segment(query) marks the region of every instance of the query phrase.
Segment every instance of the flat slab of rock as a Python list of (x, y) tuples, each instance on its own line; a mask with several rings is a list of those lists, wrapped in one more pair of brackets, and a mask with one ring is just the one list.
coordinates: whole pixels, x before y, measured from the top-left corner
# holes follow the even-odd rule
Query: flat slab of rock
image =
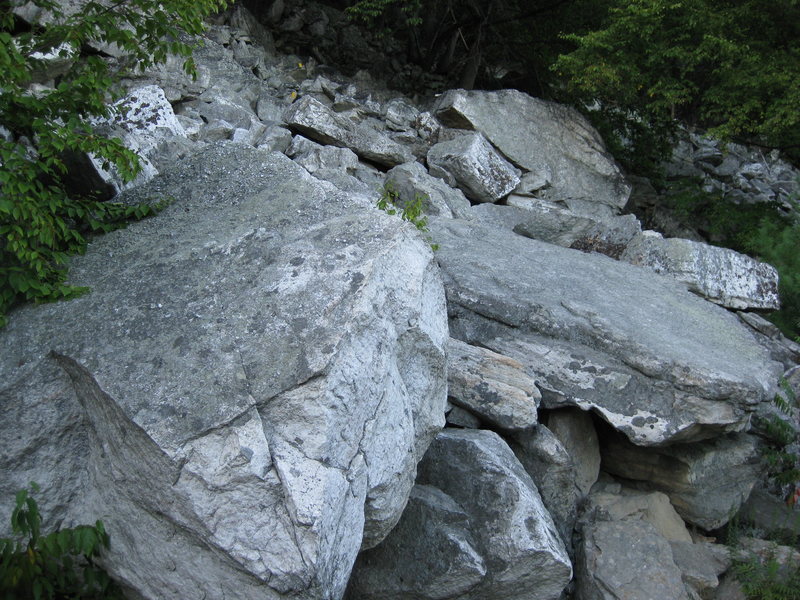
[(427, 518), (420, 518), (420, 507), (413, 507), (408, 518), (404, 515), (396, 529), (375, 549), (361, 554), (354, 570), (350, 590), (355, 598), (387, 598), (411, 600), (454, 597), (464, 600), (494, 598), (535, 600), (556, 599), (570, 580), (572, 569), (563, 545), (531, 479), (510, 449), (497, 434), (489, 431), (444, 429), (436, 438), (419, 467), (418, 487), (435, 488), (439, 493), (426, 492)]
[(417, 462), (444, 421), (446, 398), (445, 355), (447, 328), (443, 288), (430, 248), (413, 227), (370, 206), (370, 202), (315, 179), (283, 155), (227, 143), (207, 149), (132, 193), (130, 201), (173, 196), (174, 202), (158, 216), (94, 240), (85, 256), (73, 260), (71, 282), (92, 287), (91, 293), (73, 301), (15, 309), (0, 336), (0, 404), (4, 414), (28, 417), (0, 422), (4, 451), (0, 496), (6, 504), (29, 480), (61, 482), (42, 491), (40, 506), (49, 524), (53, 515), (74, 523), (102, 518), (114, 542), (105, 562), (111, 573), (148, 599), (212, 598), (341, 598), (358, 550), (378, 543), (398, 521), (414, 481)]
[(289, 128), (323, 144), (328, 144), (350, 149), (362, 158), (390, 167), (414, 160), (413, 156), (409, 150), (371, 127), (362, 126), (335, 112), (310, 96), (304, 96), (285, 111), (283, 118)]
[(648, 231), (635, 236), (622, 254), (621, 259), (636, 265), (643, 266), (672, 277), (686, 284), (690, 290), (712, 301), (728, 308), (777, 310), (781, 307), (778, 292), (778, 273), (774, 267), (732, 250), (679, 238), (666, 239), (656, 232)]
[(537, 381), (544, 407), (574, 406), (595, 411), (637, 444), (650, 445), (679, 440), (701, 439), (748, 426), (749, 413), (760, 401), (772, 398), (781, 370), (735, 316), (685, 290), (680, 284), (648, 271), (596, 254), (587, 254), (536, 241), (470, 222), (432, 218), (429, 225), (433, 241), (438, 244), (437, 258), (444, 274), (452, 336), (471, 344), (478, 344), (520, 361)]
[(603, 448), (603, 468), (612, 474), (632, 480), (647, 482), (650, 486), (667, 494), (672, 504), (683, 519), (706, 530), (714, 530), (727, 523), (749, 496), (760, 475), (761, 467), (757, 458), (757, 449), (755, 436), (744, 434), (731, 434), (711, 440), (687, 444), (677, 444), (661, 448), (639, 448), (621, 439), (608, 439)]
[(581, 197), (619, 209), (625, 206), (631, 190), (613, 159), (607, 152), (599, 135), (584, 117), (571, 108), (537, 99), (515, 90), (483, 91), (450, 90), (440, 97), (435, 113), (441, 122), (447, 126), (478, 130), (507, 158), (522, 169), (538, 174), (549, 174), (550, 186), (536, 193), (547, 198)]
[(493, 203), (508, 195), (520, 183), (516, 169), (498, 153), (492, 147), (480, 133), (469, 133), (448, 141), (437, 143), (428, 151), (427, 160), (431, 174), (445, 180), (450, 186), (460, 188), (472, 201)]
[(448, 345), (448, 395), (452, 403), (476, 414), (489, 423), (506, 430), (520, 430), (535, 426), (538, 421), (537, 414), (538, 403), (541, 397), (533, 379), (525, 372), (522, 364), (513, 359), (485, 349), (470, 345), (455, 339), (451, 338)]

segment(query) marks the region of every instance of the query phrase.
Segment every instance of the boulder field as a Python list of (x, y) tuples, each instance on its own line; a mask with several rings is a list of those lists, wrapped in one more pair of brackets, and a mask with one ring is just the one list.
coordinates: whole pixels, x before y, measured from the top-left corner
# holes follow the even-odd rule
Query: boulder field
[[(130, 598), (158, 600), (209, 598), (328, 600), (712, 598), (730, 562), (726, 549), (704, 535), (723, 527), (748, 499), (762, 476), (751, 418), (770, 405), (782, 374), (800, 359), (800, 351), (752, 311), (778, 307), (776, 270), (736, 252), (648, 231), (626, 210), (632, 186), (579, 112), (513, 91), (448, 91), (426, 105), (398, 97), (367, 78), (347, 79), (275, 53), (268, 30), (237, 6), (196, 51), (199, 78), (187, 78), (176, 63), (135, 76), (117, 117), (97, 126), (139, 153), (147, 168), (128, 185), (87, 158), (79, 181), (127, 203), (168, 203), (158, 215), (92, 240), (86, 254), (71, 260), (69, 281), (92, 291), (69, 302), (16, 308), (0, 335), (0, 514), (9, 515), (16, 491), (36, 480), (44, 530), (103, 519), (112, 541), (101, 562)], [(380, 198), (392, 200), (395, 214), (376, 208)], [(427, 222), (407, 211), (419, 205)], [(10, 534), (4, 515), (0, 535)]]

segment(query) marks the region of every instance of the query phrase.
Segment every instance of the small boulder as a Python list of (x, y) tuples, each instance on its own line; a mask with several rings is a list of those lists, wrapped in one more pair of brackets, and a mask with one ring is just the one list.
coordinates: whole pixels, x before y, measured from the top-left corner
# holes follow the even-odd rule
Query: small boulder
[(477, 202), (495, 202), (509, 194), (519, 184), (519, 177), (515, 168), (499, 154), (495, 151), (482, 135), (473, 133), (459, 136), (454, 139), (436, 144), (428, 151), (427, 160), (431, 174), (444, 179), (449, 185), (462, 189), (467, 197)]

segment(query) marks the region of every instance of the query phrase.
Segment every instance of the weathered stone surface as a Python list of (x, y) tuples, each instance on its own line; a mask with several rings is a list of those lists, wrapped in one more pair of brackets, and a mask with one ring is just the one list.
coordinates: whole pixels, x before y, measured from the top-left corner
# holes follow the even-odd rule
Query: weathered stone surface
[(46, 526), (103, 519), (114, 542), (105, 560), (110, 572), (144, 598), (340, 598), (359, 548), (376, 544), (396, 524), (413, 484), (416, 463), (443, 422), (447, 331), (441, 282), (430, 249), (413, 228), (316, 179), (282, 155), (228, 143), (209, 148), (132, 194), (130, 201), (173, 196), (176, 201), (158, 216), (95, 240), (86, 255), (72, 262), (71, 282), (92, 287), (92, 293), (70, 302), (18, 308), (0, 335), (0, 397), (3, 413), (21, 418), (0, 421), (4, 474), (0, 486), (4, 512), (16, 489), (33, 479), (46, 485), (39, 498)]
[(412, 490), (407, 507), (401, 519), (386, 540), (373, 549), (361, 553), (355, 563), (346, 598), (356, 600), (378, 599), (411, 600), (450, 598), (464, 598), (486, 575), (488, 567), (476, 547), (480, 547), (471, 532), (471, 517), (451, 497), (435, 487), (417, 484)]
[(520, 181), (516, 169), (499, 154), (495, 151), (481, 134), (472, 133), (459, 136), (454, 139), (436, 144), (428, 151), (427, 158), (428, 166), (432, 175), (442, 178), (451, 186), (460, 188), (468, 198), (477, 202), (486, 202), (493, 203), (509, 194)]
[(618, 521), (597, 521), (583, 526), (581, 542), (576, 550), (578, 556), (576, 562), (577, 597), (587, 600), (615, 600), (636, 599), (689, 600), (682, 579), (681, 571), (674, 562), (670, 545), (648, 522), (637, 520)]
[(397, 192), (402, 203), (407, 204), (415, 201), (418, 196), (423, 196), (423, 207), (426, 213), (446, 217), (466, 218), (469, 214), (470, 204), (462, 191), (449, 186), (439, 178), (431, 176), (422, 164), (415, 162), (411, 162), (392, 168), (386, 175), (386, 182)]
[(681, 571), (683, 580), (687, 588), (693, 590), (697, 598), (711, 598), (719, 585), (719, 578), (730, 566), (729, 548), (723, 545), (703, 542), (670, 541), (674, 562)]
[(582, 216), (571, 211), (553, 206), (548, 202), (535, 199), (526, 199), (525, 206), (483, 204), (472, 207), (471, 212), (477, 219), (493, 225), (506, 228), (526, 237), (588, 252), (594, 251), (616, 258), (620, 256), (630, 241), (641, 229), (639, 222), (633, 215), (616, 216), (604, 219)]
[(354, 123), (345, 117), (332, 111), (310, 96), (305, 96), (290, 106), (284, 114), (284, 120), (290, 128), (318, 142), (351, 149), (362, 158), (390, 167), (414, 160), (409, 150), (372, 128)]
[(710, 440), (688, 444), (679, 444), (658, 448), (642, 448), (634, 446), (623, 439), (609, 439), (603, 447), (603, 469), (621, 477), (644, 482), (668, 495), (672, 504), (683, 519), (707, 530), (714, 530), (725, 524), (748, 497), (759, 476), (761, 468), (756, 457), (757, 446), (754, 437), (746, 434), (730, 434)]
[(598, 478), (601, 462), (598, 439), (591, 416), (587, 412), (572, 408), (566, 408), (547, 412), (544, 421), (548, 428), (564, 447), (575, 464), (575, 482), (583, 495), (587, 495)]
[(576, 466), (572, 458), (556, 436), (546, 427), (540, 424), (535, 429), (515, 433), (512, 437), (510, 445), (515, 455), (532, 478), (541, 496), (543, 502), (552, 517), (564, 543), (571, 555), (573, 530), (577, 517), (578, 504), (581, 497), (581, 493), (576, 483)]
[(480, 418), (473, 413), (460, 407), (450, 404), (446, 416), (446, 424), (449, 426), (474, 429), (482, 429), (482, 424)]
[(757, 485), (752, 491), (748, 499), (742, 506), (738, 514), (738, 518), (741, 523), (750, 525), (765, 533), (779, 536), (783, 539), (794, 539), (800, 536), (800, 516), (798, 512), (779, 499)]
[(451, 338), (448, 347), (448, 395), (451, 402), (456, 405), (469, 410), (495, 426), (511, 431), (525, 429), (536, 425), (538, 403), (541, 397), (533, 379), (525, 373), (522, 364), (511, 358)]
[(512, 162), (523, 169), (536, 173), (551, 173), (550, 186), (543, 190), (547, 198), (582, 197), (620, 209), (626, 205), (631, 187), (624, 179), (618, 167), (606, 151), (599, 135), (584, 118), (574, 109), (533, 98), (517, 90), (504, 90), (495, 92), (452, 90), (442, 95), (437, 105), (436, 116), (447, 126), (475, 129), (480, 132)]
[(541, 391), (543, 407), (552, 408), (569, 405), (596, 412), (637, 444), (648, 445), (669, 441), (699, 439), (746, 427), (751, 409), (759, 402), (772, 397), (781, 368), (769, 358), (735, 316), (691, 294), (674, 281), (598, 254), (589, 255), (517, 236), (474, 223), (433, 218), (429, 225), (433, 241), (440, 245), (436, 256), (444, 272), (452, 336), (468, 343), (480, 345), (521, 361)]
[(291, 144), (286, 150), (286, 154), (312, 174), (323, 169), (332, 169), (340, 172), (351, 173), (358, 167), (358, 158), (350, 149), (333, 146), (323, 146), (299, 135), (294, 137)]
[(606, 484), (593, 491), (589, 499), (592, 509), (602, 511), (604, 519), (613, 521), (632, 520), (639, 520), (648, 522), (665, 539), (670, 542), (692, 543), (692, 539), (683, 521), (672, 506), (668, 497), (660, 492), (646, 492), (615, 484)]
[(665, 239), (657, 232), (648, 231), (636, 236), (628, 245), (621, 258), (626, 261), (670, 276), (686, 284), (690, 290), (712, 301), (729, 308), (742, 309), (750, 308), (765, 309), (780, 309), (778, 293), (778, 274), (774, 267), (732, 250), (689, 240), (673, 238)]
[[(485, 566), (486, 574), (468, 590), (457, 596), (465, 600), (492, 597), (529, 600), (558, 598), (571, 576), (571, 566), (562, 543), (530, 477), (508, 447), (497, 434), (487, 431), (446, 429), (438, 435), (419, 466), (418, 484), (436, 487), (449, 496), (469, 517), (461, 526), (472, 535), (471, 546)], [(385, 573), (392, 565), (396, 581), (410, 581), (418, 567), (414, 559), (418, 548), (432, 550), (423, 528), (408, 536), (409, 545), (388, 556), (390, 564), (382, 567)], [(370, 597), (388, 597), (397, 584), (370, 591)], [(394, 531), (385, 540), (384, 544), (393, 543)], [(437, 593), (434, 598), (445, 597)]]

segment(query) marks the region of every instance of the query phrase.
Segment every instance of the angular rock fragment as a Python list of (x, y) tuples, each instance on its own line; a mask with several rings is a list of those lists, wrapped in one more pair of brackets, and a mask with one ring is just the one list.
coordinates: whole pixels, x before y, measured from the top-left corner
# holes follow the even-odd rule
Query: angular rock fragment
[(438, 244), (437, 259), (444, 272), (452, 336), (517, 359), (536, 380), (545, 408), (572, 406), (594, 411), (639, 445), (655, 445), (670, 441), (702, 439), (745, 428), (755, 404), (773, 397), (782, 366), (773, 362), (734, 315), (686, 291), (675, 281), (600, 255), (579, 253), (470, 222), (431, 218), (429, 225), (433, 241)]
[(513, 434), (510, 445), (515, 455), (532, 478), (541, 496), (543, 502), (553, 520), (570, 555), (572, 551), (572, 534), (577, 517), (578, 505), (582, 494), (576, 483), (577, 475), (576, 465), (570, 455), (555, 435), (546, 427), (540, 424), (534, 429)]
[(398, 193), (399, 198), (404, 205), (415, 202), (417, 198), (422, 198), (422, 205), (426, 214), (460, 218), (466, 218), (470, 209), (470, 204), (462, 191), (449, 186), (440, 179), (429, 174), (423, 165), (417, 162), (409, 162), (391, 169), (386, 175), (386, 182), (392, 189)]
[(431, 174), (445, 180), (450, 186), (460, 188), (468, 198), (477, 202), (486, 202), (493, 203), (509, 194), (520, 181), (516, 169), (494, 150), (482, 135), (473, 133), (459, 136), (455, 139), (438, 143), (428, 151), (427, 160)]
[(584, 117), (574, 109), (537, 99), (515, 90), (505, 90), (493, 92), (479, 91), (450, 90), (439, 98), (435, 114), (445, 126), (478, 130), (508, 159), (526, 171), (551, 174), (550, 186), (542, 191), (547, 198), (581, 197), (619, 209), (625, 206), (631, 189), (614, 161), (607, 152), (599, 135)]
[(727, 523), (748, 497), (760, 475), (761, 469), (757, 456), (757, 443), (753, 436), (739, 433), (691, 444), (678, 444), (657, 448), (643, 448), (637, 447), (620, 438), (609, 439), (603, 447), (603, 468), (613, 474), (628, 479), (645, 482), (651, 487), (667, 494), (672, 504), (683, 519), (706, 530), (714, 530)]
[[(533, 483), (511, 451), (498, 435), (490, 431), (446, 429), (439, 434), (419, 466), (418, 487), (430, 486), (444, 493), (437, 495), (440, 508), (430, 522), (416, 517), (402, 522), (375, 551), (362, 554), (352, 576), (358, 589), (352, 589), (355, 598), (398, 598), (419, 600), (448, 597), (433, 584), (436, 580), (446, 582), (446, 589), (458, 588), (462, 590), (455, 596), (463, 600), (493, 598), (537, 600), (558, 598), (571, 576), (571, 565), (549, 515), (544, 507)], [(437, 548), (433, 543), (443, 530), (451, 532), (444, 548)], [(409, 591), (409, 582), (417, 587)], [(425, 561), (420, 571), (418, 561)], [(441, 568), (430, 569), (431, 564)]]
[(705, 542), (686, 542), (670, 541), (674, 562), (681, 571), (684, 584), (700, 598), (710, 598), (719, 585), (719, 577), (731, 566), (730, 551), (727, 546)]
[(448, 495), (435, 487), (417, 484), (412, 490), (408, 504), (400, 520), (387, 539), (375, 548), (361, 553), (357, 560), (348, 586), (347, 599), (360, 600), (420, 600), (430, 598), (462, 598), (484, 579), (488, 570), (485, 561), (476, 549), (477, 544), (472, 533), (470, 516)]
[(451, 337), (448, 347), (448, 394), (451, 402), (476, 414), (486, 421), (502, 429), (511, 431), (529, 428), (536, 424), (538, 403), (541, 397), (533, 379), (525, 373), (522, 365), (517, 361), (488, 350), (466, 344)]
[(362, 158), (390, 167), (413, 160), (413, 156), (409, 150), (369, 126), (360, 125), (341, 115), (334, 112), (310, 96), (304, 96), (288, 108), (284, 114), (284, 120), (288, 127), (318, 142), (351, 149)]
[(601, 462), (598, 439), (591, 416), (587, 412), (571, 408), (547, 411), (544, 421), (548, 428), (564, 447), (574, 462), (576, 471), (576, 484), (583, 495), (587, 495), (594, 484), (597, 480)]
[(331, 146), (323, 146), (298, 135), (294, 137), (291, 144), (286, 150), (286, 154), (312, 174), (324, 169), (332, 169), (340, 172), (351, 173), (358, 167), (358, 158), (350, 149)]
[(732, 250), (683, 239), (675, 238), (664, 239), (656, 232), (648, 231), (638, 235), (631, 241), (621, 257), (625, 261), (668, 275), (687, 285), (690, 290), (712, 301), (728, 308), (741, 309), (753, 308), (774, 310), (780, 308), (778, 292), (778, 274), (774, 267)]
[(674, 562), (670, 545), (650, 524), (644, 521), (633, 520), (629, 521), (599, 521), (583, 526), (581, 544), (576, 549), (576, 590), (579, 598), (604, 600), (631, 599), (689, 600), (682, 578), (682, 573)]
[(447, 329), (443, 290), (430, 248), (416, 233), (362, 200), (317, 180), (282, 155), (235, 144), (211, 146), (127, 197), (131, 201), (172, 196), (175, 201), (156, 217), (94, 240), (85, 256), (73, 260), (70, 282), (93, 287), (89, 294), (69, 302), (18, 308), (0, 335), (0, 398), (4, 414), (28, 417), (0, 422), (4, 450), (0, 500), (6, 504), (23, 481), (59, 481), (38, 496), (45, 527), (103, 519), (114, 543), (103, 560), (110, 573), (145, 599), (173, 600), (202, 597), (256, 599), (341, 597), (358, 550), (378, 543), (397, 522), (413, 485), (417, 462), (442, 424), (446, 398), (445, 359)]

